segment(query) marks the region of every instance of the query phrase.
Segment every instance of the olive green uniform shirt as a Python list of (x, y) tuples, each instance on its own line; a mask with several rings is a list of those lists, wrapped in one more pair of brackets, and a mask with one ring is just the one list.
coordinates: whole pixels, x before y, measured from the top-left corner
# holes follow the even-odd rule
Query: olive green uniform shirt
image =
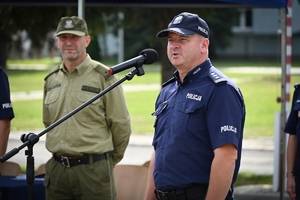
[[(123, 158), (129, 139), (131, 133), (130, 118), (125, 99), (122, 87), (119, 85), (78, 112), (48, 132), (46, 136), (46, 148), (52, 153), (57, 155), (72, 156), (80, 156), (84, 154), (100, 154), (114, 150), (113, 161), (114, 166)], [(45, 79), (44, 90), (43, 115), (43, 122), (46, 128), (96, 95), (116, 82), (118, 79), (115, 75), (109, 76), (107, 72), (107, 67), (100, 63), (92, 60), (88, 54), (86, 58), (70, 75), (66, 70), (63, 63), (57, 68), (53, 70)]]

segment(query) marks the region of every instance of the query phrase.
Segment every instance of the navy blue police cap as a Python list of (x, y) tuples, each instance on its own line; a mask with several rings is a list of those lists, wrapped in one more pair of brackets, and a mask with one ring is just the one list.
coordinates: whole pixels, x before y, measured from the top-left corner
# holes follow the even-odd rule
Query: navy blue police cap
[(160, 38), (166, 37), (168, 36), (168, 32), (173, 32), (182, 35), (186, 36), (190, 36), (195, 34), (199, 34), (206, 38), (209, 38), (209, 28), (206, 22), (196, 14), (185, 12), (182, 13), (174, 17), (172, 21), (169, 24), (167, 29), (164, 29), (158, 32), (157, 37)]

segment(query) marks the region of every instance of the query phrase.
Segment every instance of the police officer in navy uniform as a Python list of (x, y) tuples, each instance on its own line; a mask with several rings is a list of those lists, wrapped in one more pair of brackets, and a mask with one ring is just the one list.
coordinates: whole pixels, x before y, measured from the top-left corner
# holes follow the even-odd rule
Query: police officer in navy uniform
[[(9, 137), (11, 124), (11, 120), (14, 118), (14, 114), (10, 97), (10, 91), (8, 78), (5, 72), (1, 66), (0, 67), (0, 117), (0, 157), (4, 155), (6, 153), (7, 145)], [(2, 196), (1, 191), (0, 190), (0, 200)]]
[(292, 200), (300, 199), (300, 83), (296, 83), (294, 87), (295, 88), (293, 96), (292, 105), (290, 113), (284, 129), (284, 133), (285, 132), (289, 134), (287, 148), (287, 170), (286, 175), (287, 181), (286, 190)]
[(10, 91), (8, 78), (5, 72), (1, 66), (0, 67), (0, 94), (1, 92), (0, 99), (0, 156), (4, 155), (6, 151), (7, 147), (7, 144), (9, 136), (11, 124), (11, 120), (14, 118), (14, 114), (10, 97)]
[(235, 181), (240, 167), (243, 133), (245, 117), (245, 107), (242, 95), (237, 86), (226, 76), (213, 66), (208, 56), (209, 38), (209, 28), (206, 22), (196, 14), (184, 12), (174, 17), (166, 29), (162, 30), (156, 34), (158, 38), (168, 37), (167, 54), (169, 59), (176, 69), (171, 79), (164, 84), (162, 90), (158, 96), (155, 105), (156, 109), (153, 114), (156, 118), (154, 126), (155, 132), (153, 140), (154, 152), (150, 162), (148, 184), (145, 199), (150, 200), (158, 199), (163, 200), (200, 200), (204, 199), (211, 200), (234, 199), (234, 190), (233, 185)]

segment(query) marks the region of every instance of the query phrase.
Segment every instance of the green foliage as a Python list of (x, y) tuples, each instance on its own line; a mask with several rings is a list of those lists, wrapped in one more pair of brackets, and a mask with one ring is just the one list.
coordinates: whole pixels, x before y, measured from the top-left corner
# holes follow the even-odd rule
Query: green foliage
[(90, 56), (92, 58), (95, 60), (100, 61), (101, 59), (100, 53), (100, 49), (97, 38), (97, 35), (90, 35), (91, 37), (91, 41), (88, 47), (87, 48), (87, 52)]
[(36, 47), (41, 47), (42, 43), (43, 42), (48, 31), (55, 29), (60, 18), (64, 13), (65, 8), (61, 7), (39, 7), (35, 6), (29, 7), (12, 6), (10, 7), (2, 6), (0, 9), (1, 18), (0, 19), (0, 32), (5, 32), (9, 34), (15, 33), (20, 30), (27, 30), (32, 41), (32, 45)]
[[(125, 35), (125, 58), (130, 58), (136, 55), (136, 53), (147, 47), (155, 48), (158, 52), (160, 60), (161, 53), (166, 53), (160, 48), (163, 41), (156, 38), (156, 34), (161, 30), (166, 28), (172, 19), (178, 14), (182, 12), (189, 12), (196, 13), (207, 22), (211, 30), (210, 39), (211, 42), (210, 47), (210, 55), (213, 56), (216, 49), (220, 47), (223, 48), (229, 45), (228, 43), (229, 39), (232, 35), (231, 28), (236, 19), (239, 15), (238, 9), (220, 8), (174, 8), (170, 9), (160, 8), (149, 8), (146, 10), (138, 8), (127, 8), (122, 10), (125, 15), (124, 25)], [(153, 15), (153, 13), (159, 13), (159, 15)]]

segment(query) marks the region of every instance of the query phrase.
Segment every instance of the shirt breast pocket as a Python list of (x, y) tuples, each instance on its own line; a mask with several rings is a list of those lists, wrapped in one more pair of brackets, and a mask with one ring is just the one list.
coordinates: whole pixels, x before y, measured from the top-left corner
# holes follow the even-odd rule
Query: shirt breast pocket
[[(95, 119), (99, 118), (100, 115), (102, 110), (101, 111), (102, 106), (100, 106), (100, 102), (103, 102), (98, 98), (88, 104), (78, 113), (77, 112), (75, 116), (73, 116), (77, 119), (83, 122), (87, 122), (91, 123), (95, 121)], [(76, 96), (75, 101), (73, 102), (71, 102), (73, 108), (77, 108), (87, 103), (87, 101), (91, 100), (96, 94), (94, 95), (93, 93), (89, 94), (85, 94), (79, 93)]]
[(183, 102), (180, 102), (177, 107), (176, 111), (172, 117), (173, 119), (172, 127), (174, 132), (178, 134), (184, 134), (193, 135), (194, 133), (198, 133), (200, 130), (201, 126), (204, 126), (204, 112), (202, 103), (198, 102), (194, 102), (187, 101)]
[[(294, 108), (293, 106), (293, 110), (298, 111), (300, 111), (300, 101), (299, 103), (295, 103)], [(299, 117), (299, 116), (298, 115), (298, 117)]]
[(60, 93), (60, 91), (50, 91), (52, 92), (48, 92), (45, 98), (44, 102), (45, 106), (49, 112), (51, 120), (52, 118), (53, 120), (53, 117), (57, 114), (54, 112), (50, 112), (57, 109), (58, 107), (58, 100)]

